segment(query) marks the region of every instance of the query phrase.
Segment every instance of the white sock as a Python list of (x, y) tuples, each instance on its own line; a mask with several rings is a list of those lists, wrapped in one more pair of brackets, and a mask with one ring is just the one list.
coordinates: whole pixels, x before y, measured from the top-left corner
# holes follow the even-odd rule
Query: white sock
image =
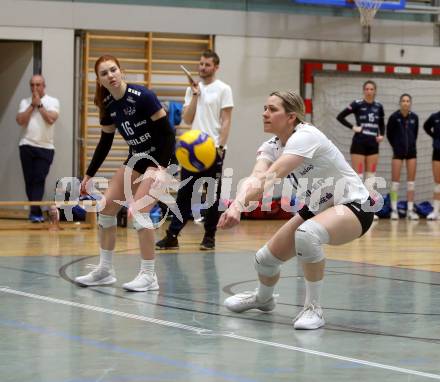
[(101, 267), (107, 269), (111, 269), (112, 267), (112, 260), (114, 251), (112, 250), (107, 250), (100, 248), (100, 260), (99, 267)]
[(310, 304), (313, 303), (314, 305), (321, 306), (320, 303), (321, 293), (323, 282), (323, 280), (312, 282), (305, 279), (306, 291), (306, 293), (305, 306)]
[(391, 207), (393, 212), (397, 212), (397, 203), (399, 202), (395, 201), (391, 201)]
[(433, 212), (437, 214), (439, 213), (440, 204), (440, 200), (434, 200), (433, 207)]
[(408, 201), (408, 212), (412, 212), (414, 209), (414, 202), (410, 201)]
[(155, 260), (147, 260), (141, 259), (141, 272), (145, 272), (150, 274), (154, 274), (155, 270)]
[(274, 290), (275, 286), (267, 286), (263, 284), (260, 281), (257, 292), (257, 297), (258, 301), (263, 302), (265, 302), (269, 300), (273, 295)]

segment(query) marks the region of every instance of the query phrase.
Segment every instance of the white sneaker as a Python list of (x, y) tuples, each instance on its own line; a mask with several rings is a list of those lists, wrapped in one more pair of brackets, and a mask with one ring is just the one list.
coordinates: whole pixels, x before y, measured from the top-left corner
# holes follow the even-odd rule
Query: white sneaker
[(419, 220), (419, 217), (417, 213), (413, 211), (408, 211), (407, 216), (408, 219), (411, 220)]
[(77, 277), (73, 280), (77, 283), (84, 286), (89, 286), (106, 285), (115, 283), (117, 280), (115, 276), (114, 270), (97, 266), (93, 266), (94, 269), (86, 275)]
[(205, 221), (204, 217), (200, 217), (196, 219), (194, 219), (194, 223), (200, 225), (204, 224), (204, 220)]
[(123, 288), (129, 291), (143, 292), (148, 291), (154, 291), (159, 290), (159, 287), (156, 274), (155, 273), (151, 274), (144, 271), (140, 271), (136, 278), (130, 282), (128, 282), (122, 285)]
[(258, 309), (262, 311), (272, 311), (276, 305), (276, 300), (272, 297), (267, 301), (263, 303), (257, 300), (257, 291), (247, 291), (228, 297), (224, 302), (225, 307), (233, 312), (240, 313), (252, 309)]
[(322, 308), (313, 304), (308, 304), (310, 305), (305, 306), (302, 310), (293, 321), (294, 323), (294, 328), (297, 329), (311, 330), (320, 328), (320, 327), (324, 326), (325, 322), (323, 317), (323, 313)]
[(429, 215), (428, 213), (427, 220), (438, 220), (438, 214), (436, 212), (432, 211)]
[(399, 218), (398, 212), (396, 211), (392, 211), (391, 214), (390, 218), (393, 220), (398, 220)]

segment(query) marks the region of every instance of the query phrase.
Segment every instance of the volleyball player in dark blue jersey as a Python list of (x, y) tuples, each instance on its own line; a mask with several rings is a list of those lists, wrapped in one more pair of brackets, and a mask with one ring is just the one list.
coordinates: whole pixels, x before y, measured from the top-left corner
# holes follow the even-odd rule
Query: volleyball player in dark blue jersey
[[(375, 175), (378, 159), (379, 147), (379, 143), (382, 142), (385, 130), (384, 119), (384, 111), (382, 105), (375, 101), (376, 91), (377, 87), (375, 82), (368, 80), (363, 85), (364, 98), (353, 102), (336, 117), (338, 121), (348, 128), (354, 130), (354, 134), (350, 151), (351, 156), (352, 166), (362, 179), (365, 170), (366, 179)], [(355, 125), (347, 121), (346, 117), (353, 113), (356, 121)]]
[(434, 194), (433, 203), (434, 209), (427, 217), (428, 220), (436, 220), (440, 219), (440, 112), (437, 112), (430, 115), (430, 117), (426, 121), (423, 126), (425, 131), (433, 140), (432, 168), (433, 176), (435, 184), (434, 187)]
[(390, 196), (392, 210), (390, 218), (394, 220), (398, 219), (397, 205), (402, 163), (405, 159), (407, 171), (407, 192), (408, 210), (407, 217), (411, 220), (418, 220), (419, 217), (414, 210), (414, 205), (415, 183), (417, 154), (416, 143), (418, 133), (419, 121), (417, 114), (411, 111), (412, 99), (410, 95), (405, 93), (400, 96), (399, 104), (400, 108), (391, 115), (388, 120), (386, 132), (387, 138), (393, 150), (392, 169), (392, 179)]
[[(134, 226), (138, 233), (141, 253), (141, 269), (138, 275), (133, 281), (123, 284), (124, 289), (135, 291), (159, 290), (154, 264), (154, 231), (148, 213), (156, 202), (153, 195), (157, 196), (158, 186), (164, 183), (167, 176), (165, 169), (174, 150), (175, 142), (175, 135), (167, 120), (166, 114), (155, 94), (142, 86), (128, 84), (123, 80), (118, 60), (112, 56), (102, 56), (95, 62), (95, 72), (97, 77), (95, 103), (99, 109), (100, 121), (102, 128), (101, 137), (81, 185), (81, 192), (85, 193), (89, 181), (97, 172), (110, 151), (116, 128), (129, 146), (129, 155), (123, 166), (116, 171), (104, 196), (105, 205), (98, 218), (100, 237), (100, 263), (93, 271), (84, 276), (76, 277), (75, 282), (85, 286), (112, 284), (116, 281), (112, 265), (112, 260), (116, 238), (116, 215), (122, 206), (116, 201), (128, 201), (134, 218)], [(126, 184), (125, 174), (128, 174), (131, 184)], [(126, 195), (127, 185), (132, 195)]]

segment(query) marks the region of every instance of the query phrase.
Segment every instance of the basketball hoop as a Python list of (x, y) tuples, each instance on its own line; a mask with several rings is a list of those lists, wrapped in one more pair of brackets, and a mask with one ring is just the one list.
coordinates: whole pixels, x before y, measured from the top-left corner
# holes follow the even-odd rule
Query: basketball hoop
[(359, 10), (360, 16), (360, 22), (362, 26), (366, 27), (370, 27), (375, 16), (378, 10), (381, 6), (384, 0), (353, 0)]

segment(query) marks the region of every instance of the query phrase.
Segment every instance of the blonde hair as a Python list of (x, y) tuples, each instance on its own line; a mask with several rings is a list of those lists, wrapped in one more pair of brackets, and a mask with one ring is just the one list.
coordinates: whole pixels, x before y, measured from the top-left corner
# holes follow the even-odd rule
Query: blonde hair
[(297, 121), (295, 124), (297, 124), (301, 122), (305, 122), (305, 105), (303, 100), (301, 96), (295, 92), (291, 90), (285, 91), (275, 91), (270, 94), (270, 96), (275, 96), (279, 97), (282, 101), (283, 107), (287, 113), (295, 112)]

